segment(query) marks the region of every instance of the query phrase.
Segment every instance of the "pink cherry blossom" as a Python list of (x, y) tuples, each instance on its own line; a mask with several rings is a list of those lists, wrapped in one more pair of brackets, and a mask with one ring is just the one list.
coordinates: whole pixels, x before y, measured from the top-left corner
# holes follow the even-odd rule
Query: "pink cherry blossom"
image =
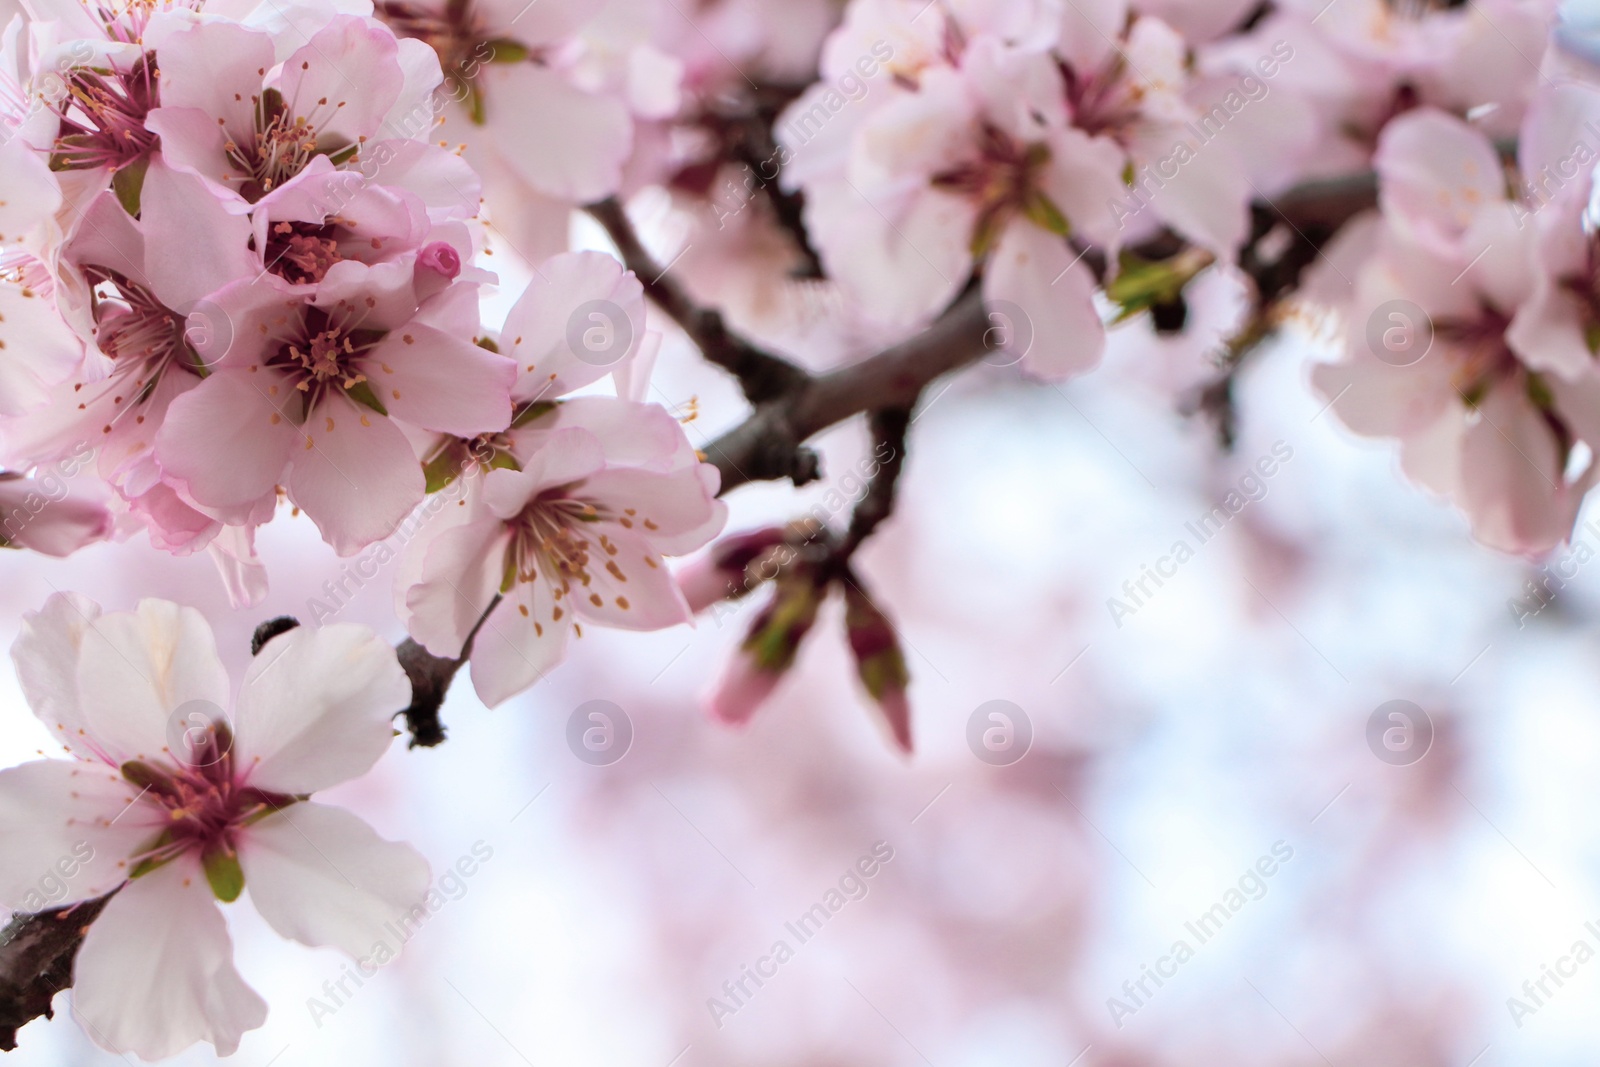
[(481, 616), (490, 611), (472, 647), (472, 682), (485, 703), (495, 705), (536, 682), (564, 658), (569, 634), (581, 634), (584, 623), (627, 629), (657, 629), (689, 621), (691, 614), (663, 559), (699, 548), (722, 528), (727, 509), (715, 498), (716, 470), (697, 462), (675, 422), (661, 408), (596, 396), (564, 403), (530, 427), (531, 451), (515, 455), (518, 469), (492, 469), (482, 478), (481, 501), (459, 522), (422, 545), (416, 583), (404, 591), (405, 618), (412, 635), (437, 655), (458, 655)]
[(332, 264), (315, 287), (290, 284), (273, 274), (236, 283), (212, 297), (231, 326), (229, 343), (215, 355), (216, 371), (172, 406), (155, 445), (162, 475), (190, 499), (229, 523), (248, 523), (270, 515), (280, 483), (342, 555), (387, 536), (424, 496), (424, 479), (418, 459), (400, 424), (467, 437), (504, 428), (511, 418), (509, 391), (516, 372), (509, 360), (476, 345), (476, 284), (449, 281), (411, 256), (371, 265), (348, 259)]
[(161, 137), (161, 151), (172, 166), (199, 176), (241, 213), (301, 173), (319, 157), (334, 156), (341, 162), (355, 161), (384, 130), (384, 121), (392, 110), (420, 108), (438, 80), (408, 85), (398, 41), (382, 27), (354, 16), (338, 16), (278, 66), (272, 36), (228, 22), (201, 23), (167, 38), (161, 45), (161, 106), (150, 112), (145, 125)]
[(0, 772), (0, 817), (10, 857), (0, 881), (0, 904), (36, 910), (39, 879), (66, 855), (83, 861), (60, 904), (116, 893), (85, 937), (74, 966), (73, 1010), (97, 1044), (154, 1060), (207, 1040), (224, 1056), (265, 1019), (266, 1005), (233, 967), (231, 938), (214, 898), (231, 903), (244, 888), (267, 923), (287, 938), (363, 956), (384, 936), (383, 925), (419, 904), (429, 886), (428, 864), (413, 848), (384, 840), (354, 814), (307, 799), (307, 795), (366, 773), (390, 746), (390, 717), (408, 701), (410, 688), (390, 645), (353, 623), (294, 630), (269, 640), (247, 671), (235, 702), (209, 628), (197, 611), (150, 599), (131, 612), (103, 614), (96, 603), (75, 594), (57, 594), (26, 620), (12, 652), (24, 692), (36, 715), (59, 737), (73, 759), (36, 761)]

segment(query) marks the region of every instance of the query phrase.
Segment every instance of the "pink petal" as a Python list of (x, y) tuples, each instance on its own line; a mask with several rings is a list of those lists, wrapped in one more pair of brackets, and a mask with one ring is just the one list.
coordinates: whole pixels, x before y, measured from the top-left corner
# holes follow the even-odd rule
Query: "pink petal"
[(419, 461), (409, 441), (393, 421), (341, 397), (330, 397), (308, 416), (303, 444), (292, 450), (288, 489), (290, 497), (317, 525), (325, 540), (341, 555), (348, 556), (392, 533), (401, 521), (425, 496), (425, 482)]
[(596, 251), (559, 254), (543, 263), (509, 314), (501, 336), (502, 350), (514, 360), (518, 376), (515, 393), (517, 400), (553, 399), (602, 378), (633, 356), (644, 337), (646, 325), (641, 283), (611, 256)]
[(382, 839), (362, 820), (343, 809), (305, 802), (289, 805), (249, 828), (240, 838), (239, 859), (251, 899), (262, 916), (282, 936), (312, 946), (332, 945), (355, 959), (368, 959), (380, 943), (397, 955), (403, 945), (399, 931), (415, 923), (429, 889), (430, 873), (427, 861), (411, 846)]
[(314, 792), (365, 774), (391, 746), (393, 716), (410, 704), (411, 687), (392, 647), (363, 625), (345, 623), (320, 626), (304, 625), (271, 639), (251, 661), (236, 703), (235, 748), (237, 772), (254, 787), (296, 795)]
[[(302, 448), (303, 435), (289, 417), (285, 403), (299, 403), (288, 396), (274, 374), (229, 367), (215, 373), (172, 402), (155, 440), (156, 457), (166, 477), (179, 483), (202, 506), (229, 509), (247, 509), (263, 496), (274, 493), (293, 449)], [(276, 387), (282, 400), (269, 394)]]
[(505, 428), (511, 420), (510, 390), (517, 373), (514, 364), (504, 356), (415, 321), (392, 332), (363, 359), (363, 367), (377, 396), (393, 417), (433, 431), (466, 437)]
[(493, 600), (502, 583), (507, 533), (501, 521), (491, 518), (454, 527), (438, 535), (427, 548), (420, 578), (405, 594), (407, 632), (436, 656), (458, 657), (467, 638)]
[(75, 676), (88, 738), (119, 764), (132, 759), (166, 759), (173, 715), (190, 702), (204, 702), (215, 716), (229, 705), (231, 685), (218, 654), (210, 626), (197, 610), (161, 600), (144, 599), (133, 612), (106, 613), (93, 622), (83, 638)]
[(536, 581), (519, 583), (492, 613), (475, 641), (471, 659), (471, 675), (475, 691), (486, 706), (493, 707), (533, 685), (562, 662), (565, 656), (568, 634), (574, 620), (573, 612), (554, 601), (547, 581), (542, 578)]
[(1105, 347), (1105, 330), (1093, 301), (1095, 283), (1089, 269), (1075, 257), (1065, 240), (1020, 219), (1008, 226), (986, 269), (983, 290), (994, 336), (1002, 342), (1006, 362), (1018, 361), (1023, 370), (1046, 381), (1060, 381), (1091, 369), (1099, 363)]
[[(73, 1011), (97, 1045), (122, 1054), (132, 1053), (150, 1061), (171, 1056), (200, 1041), (209, 1041), (220, 1055), (232, 1055), (244, 1033), (264, 1024), (268, 1006), (242, 979), (232, 962), (232, 944), (225, 921), (196, 859), (187, 855), (132, 882), (114, 897), (88, 931), (74, 963)], [(147, 975), (147, 980), (129, 981), (130, 975)]]
[(492, 65), (481, 73), (488, 119), (487, 131), (497, 152), (536, 188), (545, 194), (580, 202), (594, 201), (615, 192), (621, 180), (621, 168), (632, 147), (632, 122), (625, 106), (617, 99), (580, 90), (555, 71), (529, 63)]
[(373, 136), (405, 84), (395, 36), (388, 29), (356, 16), (343, 15), (336, 17), (284, 62), (278, 87), (292, 115), (306, 119), (316, 129), (318, 147), (340, 147), (356, 143), (359, 138)]
[(38, 760), (0, 771), (0, 835), (4, 838), (7, 858), (0, 870), (0, 906), (19, 911), (34, 911), (98, 897), (121, 884), (128, 875), (128, 860), (159, 828), (166, 815), (150, 803), (137, 803), (141, 791), (105, 765), (74, 760)]

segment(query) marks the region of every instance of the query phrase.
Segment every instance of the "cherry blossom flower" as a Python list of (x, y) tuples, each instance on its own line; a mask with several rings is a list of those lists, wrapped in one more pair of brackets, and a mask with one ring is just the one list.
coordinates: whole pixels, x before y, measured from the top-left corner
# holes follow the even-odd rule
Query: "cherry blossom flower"
[(596, 7), (578, 0), (472, 0), (466, 3), (445, 3), (438, 0), (379, 0), (375, 12), (400, 36), (431, 45), (444, 72), (447, 100), (443, 120), (453, 141), (461, 143), (474, 167), (490, 178), (488, 200), (498, 226), (510, 229), (514, 246), (556, 252), (566, 245), (566, 216), (572, 205), (599, 199), (617, 191), (632, 143), (632, 120), (622, 92), (603, 85), (587, 83), (575, 66), (586, 54), (578, 33), (596, 16)]
[(42, 879), (65, 857), (76, 857), (74, 877), (55, 881), (54, 904), (71, 904), (116, 892), (87, 933), (74, 965), (73, 1011), (97, 1044), (120, 1053), (160, 1059), (205, 1040), (224, 1056), (265, 1019), (266, 1005), (237, 972), (221, 903), (236, 901), (244, 890), (267, 923), (286, 938), (364, 956), (383, 938), (383, 925), (421, 903), (429, 884), (428, 864), (412, 847), (383, 840), (356, 815), (309, 800), (308, 795), (366, 773), (390, 746), (392, 715), (409, 701), (410, 687), (391, 646), (354, 623), (291, 631), (269, 640), (244, 677), (230, 716), (229, 679), (201, 614), (165, 601), (143, 600), (134, 612), (108, 613), (77, 594), (57, 594), (26, 618), (12, 653), (28, 703), (75, 758), (37, 761), (0, 771), (0, 826), (11, 857), (0, 875), (0, 904), (37, 910)]
[(278, 66), (271, 35), (228, 22), (204, 22), (166, 37), (161, 46), (161, 106), (148, 114), (144, 125), (161, 138), (161, 152), (173, 167), (193, 173), (208, 183), (238, 214), (285, 185), (319, 158), (328, 157), (341, 164), (359, 160), (373, 138), (384, 131), (387, 116), (423, 108), (440, 75), (435, 67), (430, 77), (408, 79), (405, 61), (414, 62), (419, 45), (398, 41), (382, 26), (354, 16), (337, 16)]
[(173, 398), (199, 384), (207, 368), (192, 344), (200, 335), (192, 331), (187, 318), (214, 289), (230, 281), (252, 277), (260, 269), (249, 249), (249, 221), (231, 214), (191, 176), (171, 171), (160, 158), (152, 160), (144, 180), (141, 218), (133, 220), (111, 191), (92, 201), (75, 235), (60, 251), (63, 268), (54, 305), (96, 348), (73, 378), (54, 389), (47, 407), (10, 422), (3, 431), (7, 455), (34, 464), (57, 458), (87, 440), (98, 450), (100, 473), (127, 498), (138, 498), (161, 480), (150, 450)]
[[(1362, 271), (1351, 310), (1351, 329), (1342, 360), (1314, 367), (1313, 382), (1341, 420), (1358, 434), (1400, 438), (1402, 467), (1413, 480), (1451, 499), (1466, 512), (1476, 537), (1499, 550), (1532, 555), (1550, 549), (1570, 534), (1580, 502), (1598, 474), (1595, 463), (1569, 471), (1572, 444), (1581, 439), (1594, 448), (1600, 437), (1595, 415), (1600, 383), (1592, 366), (1578, 378), (1539, 372), (1521, 359), (1506, 333), (1518, 306), (1529, 296), (1532, 272), (1531, 233), (1508, 223), (1498, 233), (1494, 252), (1473, 263), (1412, 242), (1399, 230), (1385, 231), (1377, 258)], [(1369, 342), (1368, 323), (1407, 333), (1398, 355), (1378, 351)], [(1415, 323), (1408, 308), (1419, 309), (1426, 319)]]
[[(714, 537), (726, 519), (726, 506), (716, 499), (717, 470), (701, 461), (677, 422), (661, 407), (607, 396), (561, 397), (631, 363), (644, 340), (641, 285), (608, 255), (572, 252), (547, 261), (508, 318), (500, 346), (518, 363), (516, 422), (503, 432), (439, 446), (431, 469), (456, 468), (469, 451), (479, 457), (469, 475), (475, 481), (446, 519), (408, 545), (397, 587), (397, 608), (413, 636), (436, 655), (458, 656), (473, 633), (472, 678), (480, 697), (492, 706), (529, 687), (563, 659), (569, 634), (581, 634), (582, 622), (626, 629), (657, 629), (688, 621), (692, 615), (662, 557), (688, 553)], [(601, 306), (609, 347), (596, 359), (581, 339), (589, 322), (572, 314), (591, 305)]]
[(459, 255), (412, 255), (371, 265), (348, 259), (330, 265), (317, 286), (294, 285), (272, 274), (239, 282), (212, 297), (232, 327), (227, 343), (200, 346), (217, 370), (189, 394), (175, 401), (157, 438), (156, 449), (163, 477), (200, 506), (231, 524), (258, 522), (271, 514), (279, 484), (344, 556), (388, 535), (424, 495), (425, 482), (418, 459), (400, 424), (467, 437), (504, 428), (512, 416), (509, 392), (516, 373), (510, 361), (477, 345), (477, 287), (440, 272)]
[[(860, 119), (844, 172), (806, 184), (808, 222), (827, 268), (881, 318), (908, 326), (926, 321), (964, 287), (975, 261), (986, 262), (982, 284), (987, 300), (1018, 306), (1031, 321), (1031, 343), (1019, 355), (1024, 369), (1055, 380), (1094, 366), (1104, 346), (1104, 331), (1093, 298), (1095, 278), (1066, 240), (1068, 234), (1114, 249), (1120, 235), (1109, 205), (1124, 196), (1122, 152), (1113, 141), (1083, 133), (1068, 122), (1066, 87), (1054, 62), (1044, 53), (1010, 48), (995, 38), (980, 38), (964, 52), (962, 69), (933, 65), (922, 71), (915, 92), (902, 91)], [(810, 106), (803, 96), (793, 111)]]

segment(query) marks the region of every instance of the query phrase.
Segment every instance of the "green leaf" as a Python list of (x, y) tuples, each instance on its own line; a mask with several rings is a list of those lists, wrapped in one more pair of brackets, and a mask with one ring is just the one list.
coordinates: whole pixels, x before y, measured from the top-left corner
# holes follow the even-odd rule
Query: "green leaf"
[(1553, 394), (1548, 384), (1540, 375), (1530, 372), (1527, 377), (1526, 386), (1526, 392), (1529, 399), (1539, 409), (1547, 411), (1553, 410), (1555, 403)]
[(517, 41), (507, 38), (497, 38), (485, 42), (494, 52), (488, 61), (496, 63), (514, 63), (525, 62), (532, 56), (528, 47)]
[(1156, 305), (1176, 300), (1190, 281), (1213, 262), (1211, 254), (1191, 249), (1165, 260), (1150, 261), (1125, 251), (1119, 259), (1120, 267), (1116, 277), (1104, 286), (1107, 297), (1122, 308), (1113, 322), (1121, 322)]
[(144, 156), (128, 164), (117, 171), (112, 178), (112, 186), (120, 203), (130, 216), (137, 217), (140, 211), (142, 189), (150, 160), (149, 156)]
[(544, 415), (556, 409), (559, 403), (550, 401), (534, 401), (528, 403), (515, 413), (511, 426), (512, 430), (522, 428)]
[(225, 903), (230, 903), (238, 899), (244, 888), (244, 875), (236, 853), (222, 848), (216, 848), (203, 853), (202, 864), (210, 887), (218, 900)]
[(468, 105), (470, 118), (473, 124), (479, 126), (486, 126), (486, 111), (484, 94), (480, 86), (474, 84), (470, 86)]
[(378, 398), (368, 382), (359, 382), (346, 388), (346, 395), (361, 404), (368, 407), (381, 415), (388, 415), (387, 410)]
[(1587, 324), (1584, 333), (1586, 344), (1591, 354), (1600, 353), (1600, 322)]
[(435, 493), (449, 486), (461, 473), (462, 465), (457, 459), (457, 448), (446, 447), (424, 463), (423, 468), (425, 479), (425, 491), (429, 494)]
[(1069, 237), (1072, 229), (1071, 224), (1049, 197), (1041, 192), (1035, 192), (1030, 196), (1025, 209), (1026, 217), (1036, 225), (1045, 230), (1062, 237)]

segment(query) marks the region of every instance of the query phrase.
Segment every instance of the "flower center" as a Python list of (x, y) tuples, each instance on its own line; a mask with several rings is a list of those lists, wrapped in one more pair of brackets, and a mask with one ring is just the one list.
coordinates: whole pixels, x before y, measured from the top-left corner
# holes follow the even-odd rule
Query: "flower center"
[[(368, 379), (359, 366), (361, 357), (387, 335), (384, 331), (360, 328), (359, 322), (335, 317), (320, 307), (307, 307), (298, 327), (265, 362), (266, 366), (281, 373), (303, 397), (302, 418), (317, 407), (333, 388), (338, 388), (380, 413), (385, 413), (367, 384)], [(369, 309), (376, 302), (368, 298)]]
[(88, 266), (84, 271), (93, 286), (93, 314), (96, 324), (96, 342), (101, 351), (121, 367), (141, 366), (148, 377), (156, 377), (174, 363), (196, 373), (201, 363), (185, 337), (185, 317), (165, 307), (148, 289), (106, 268)]
[(158, 140), (145, 126), (147, 112), (159, 106), (159, 88), (155, 75), (155, 57), (149, 52), (135, 61), (128, 71), (99, 71), (81, 67), (62, 74), (65, 92), (56, 106), (62, 128), (51, 153), (50, 164), (53, 170), (120, 169), (148, 155)]
[[(326, 97), (319, 99), (308, 114), (296, 114), (276, 89), (268, 89), (254, 99), (255, 121), (247, 143), (232, 138), (224, 144), (225, 157), (242, 177), (237, 191), (248, 201), (254, 203), (304, 169), (319, 152), (317, 133), (322, 110), (343, 108), (344, 104), (331, 105)], [(343, 163), (354, 150), (352, 146), (344, 152), (329, 157), (337, 163)]]
[[(1049, 149), (1043, 144), (1022, 145), (993, 125), (985, 124), (980, 135), (980, 149), (977, 158), (933, 176), (931, 185), (977, 202), (979, 212), (972, 239), (973, 254), (982, 256), (1002, 232), (1006, 223), (1014, 214), (1031, 212), (1048, 204), (1039, 186), (1039, 171), (1050, 159)], [(1065, 229), (1063, 219), (1051, 229)]]
[(557, 600), (570, 591), (573, 578), (586, 587), (592, 580), (589, 570), (593, 548), (598, 545), (599, 550), (611, 552), (608, 540), (603, 534), (593, 540), (580, 526), (600, 521), (603, 516), (595, 506), (567, 495), (573, 487), (568, 485), (542, 493), (509, 522), (513, 532), (506, 554), (502, 591), (507, 592), (517, 584), (536, 581), (542, 574), (555, 590), (554, 595)]
[(339, 252), (334, 225), (316, 225), (300, 222), (278, 222), (270, 232), (264, 255), (268, 270), (293, 284), (309, 284), (321, 282), (331, 267), (344, 258)]
[(160, 810), (166, 816), (161, 830), (133, 856), (130, 877), (137, 877), (187, 853), (200, 853), (210, 867), (215, 857), (235, 857), (237, 831), (298, 799), (243, 785), (237, 778), (231, 732), (225, 722), (216, 721), (188, 731), (185, 736), (186, 753), (170, 762), (129, 761), (120, 767), (123, 778), (142, 789), (140, 800)]

